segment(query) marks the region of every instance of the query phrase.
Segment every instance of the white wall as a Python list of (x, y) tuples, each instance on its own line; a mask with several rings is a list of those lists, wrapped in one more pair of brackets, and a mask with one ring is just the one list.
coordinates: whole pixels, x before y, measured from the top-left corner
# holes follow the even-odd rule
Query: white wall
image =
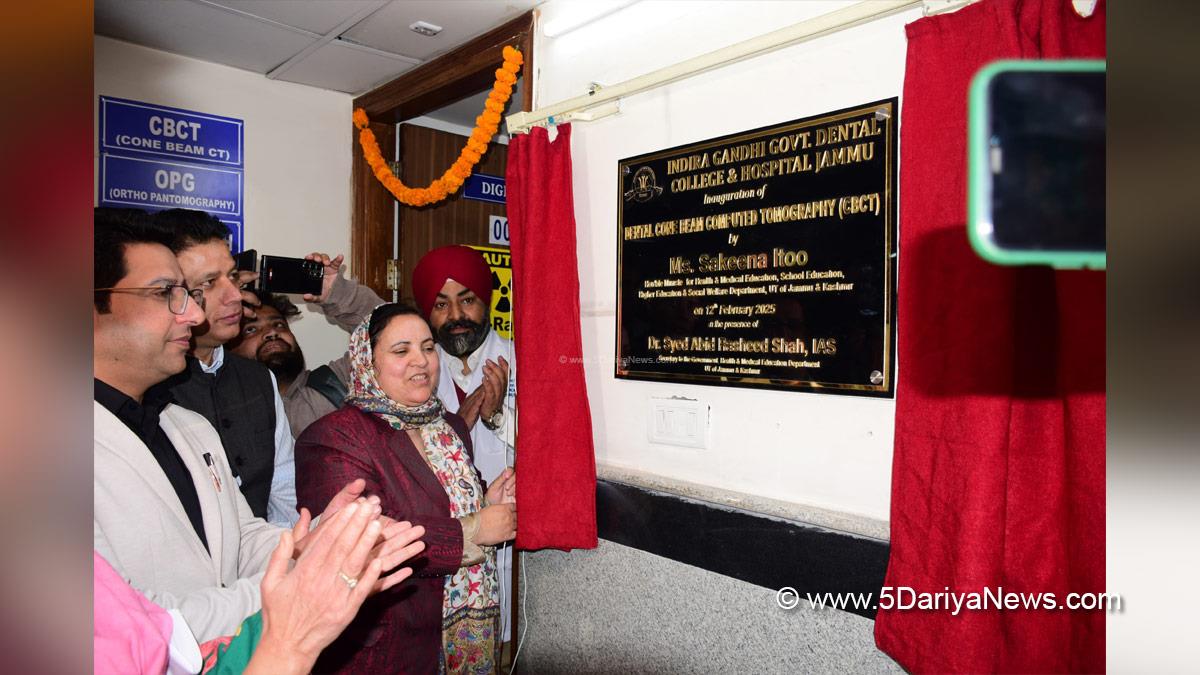
[[(268, 79), (262, 75), (96, 36), (94, 42), (94, 94), (114, 96), (243, 119), (245, 126), (244, 244), (262, 253), (300, 257), (311, 252), (348, 253), (350, 245), (352, 98), (347, 94)], [(311, 367), (337, 357), (347, 348), (347, 334), (304, 307), (305, 316), (292, 325)], [(93, 140), (93, 152), (98, 155), (98, 144)]]
[[(918, 9), (732, 65), (623, 100), (619, 116), (574, 124), (572, 149), (586, 368), (598, 463), (762, 497), (880, 519), (888, 517), (895, 406), (892, 400), (615, 380), (613, 373), (616, 272), (617, 160), (634, 155), (901, 95), (906, 49), (904, 24), (921, 17)], [(850, 4), (845, 2), (692, 2), (644, 0), (555, 40), (537, 35), (535, 109), (585, 93), (590, 81), (610, 85)], [(650, 397), (676, 395), (698, 399), (712, 406), (712, 431), (708, 449), (696, 450), (648, 443), (646, 429)], [(540, 26), (581, 4), (568, 0), (553, 0), (542, 7)]]

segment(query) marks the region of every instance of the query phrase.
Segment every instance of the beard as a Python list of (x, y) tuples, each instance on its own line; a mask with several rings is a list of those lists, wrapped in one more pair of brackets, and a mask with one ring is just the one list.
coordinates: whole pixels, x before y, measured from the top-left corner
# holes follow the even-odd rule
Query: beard
[[(473, 353), (483, 342), (486, 338), (489, 327), (486, 316), (484, 323), (478, 323), (465, 318), (455, 321), (448, 321), (437, 330), (436, 338), (438, 343), (450, 356), (461, 357)], [(451, 331), (458, 328), (467, 328), (466, 332), (452, 335)]]
[(261, 354), (263, 346), (260, 346), (257, 360), (268, 368), (274, 374), (281, 384), (289, 386), (305, 368), (305, 359), (299, 346), (293, 346), (287, 343), (283, 342), (289, 348), (285, 349), (279, 349), (265, 355)]

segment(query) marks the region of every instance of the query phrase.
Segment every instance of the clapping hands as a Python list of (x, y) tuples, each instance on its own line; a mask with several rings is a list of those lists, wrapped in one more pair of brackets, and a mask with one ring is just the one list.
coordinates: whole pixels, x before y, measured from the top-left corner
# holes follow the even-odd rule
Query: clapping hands
[[(245, 673), (308, 672), (322, 649), (332, 642), (350, 622), (369, 594), (400, 582), (412, 574), (411, 568), (404, 568), (382, 579), (381, 573), (423, 551), (424, 543), (419, 540), (425, 529), (405, 522), (384, 524), (377, 501), (360, 498), (322, 518), (321, 526), (311, 531), (284, 532), (269, 562), (262, 583), (263, 617), (263, 638)], [(294, 554), (294, 538), (297, 532), (303, 532), (308, 544), (292, 570), (288, 572), (288, 561)], [(390, 549), (387, 556), (378, 555), (381, 536)], [(311, 519), (307, 509), (301, 509), (301, 522), (305, 528)]]

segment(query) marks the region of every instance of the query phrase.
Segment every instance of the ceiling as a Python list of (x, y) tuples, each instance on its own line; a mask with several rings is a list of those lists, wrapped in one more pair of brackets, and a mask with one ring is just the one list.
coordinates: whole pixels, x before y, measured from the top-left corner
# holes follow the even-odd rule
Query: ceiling
[[(541, 0), (95, 0), (95, 33), (176, 54), (256, 72), (270, 78), (359, 95), (419, 65), (437, 57), (540, 4)], [(483, 92), (428, 116), (471, 128), (487, 95)], [(408, 27), (419, 20), (444, 28), (432, 38), (414, 32)]]

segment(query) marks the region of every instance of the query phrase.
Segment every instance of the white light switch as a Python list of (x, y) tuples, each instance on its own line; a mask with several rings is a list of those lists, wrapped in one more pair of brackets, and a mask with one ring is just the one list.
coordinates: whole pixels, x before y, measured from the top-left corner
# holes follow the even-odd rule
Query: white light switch
[(703, 449), (707, 447), (710, 406), (694, 399), (670, 398), (651, 398), (647, 429), (649, 442)]

